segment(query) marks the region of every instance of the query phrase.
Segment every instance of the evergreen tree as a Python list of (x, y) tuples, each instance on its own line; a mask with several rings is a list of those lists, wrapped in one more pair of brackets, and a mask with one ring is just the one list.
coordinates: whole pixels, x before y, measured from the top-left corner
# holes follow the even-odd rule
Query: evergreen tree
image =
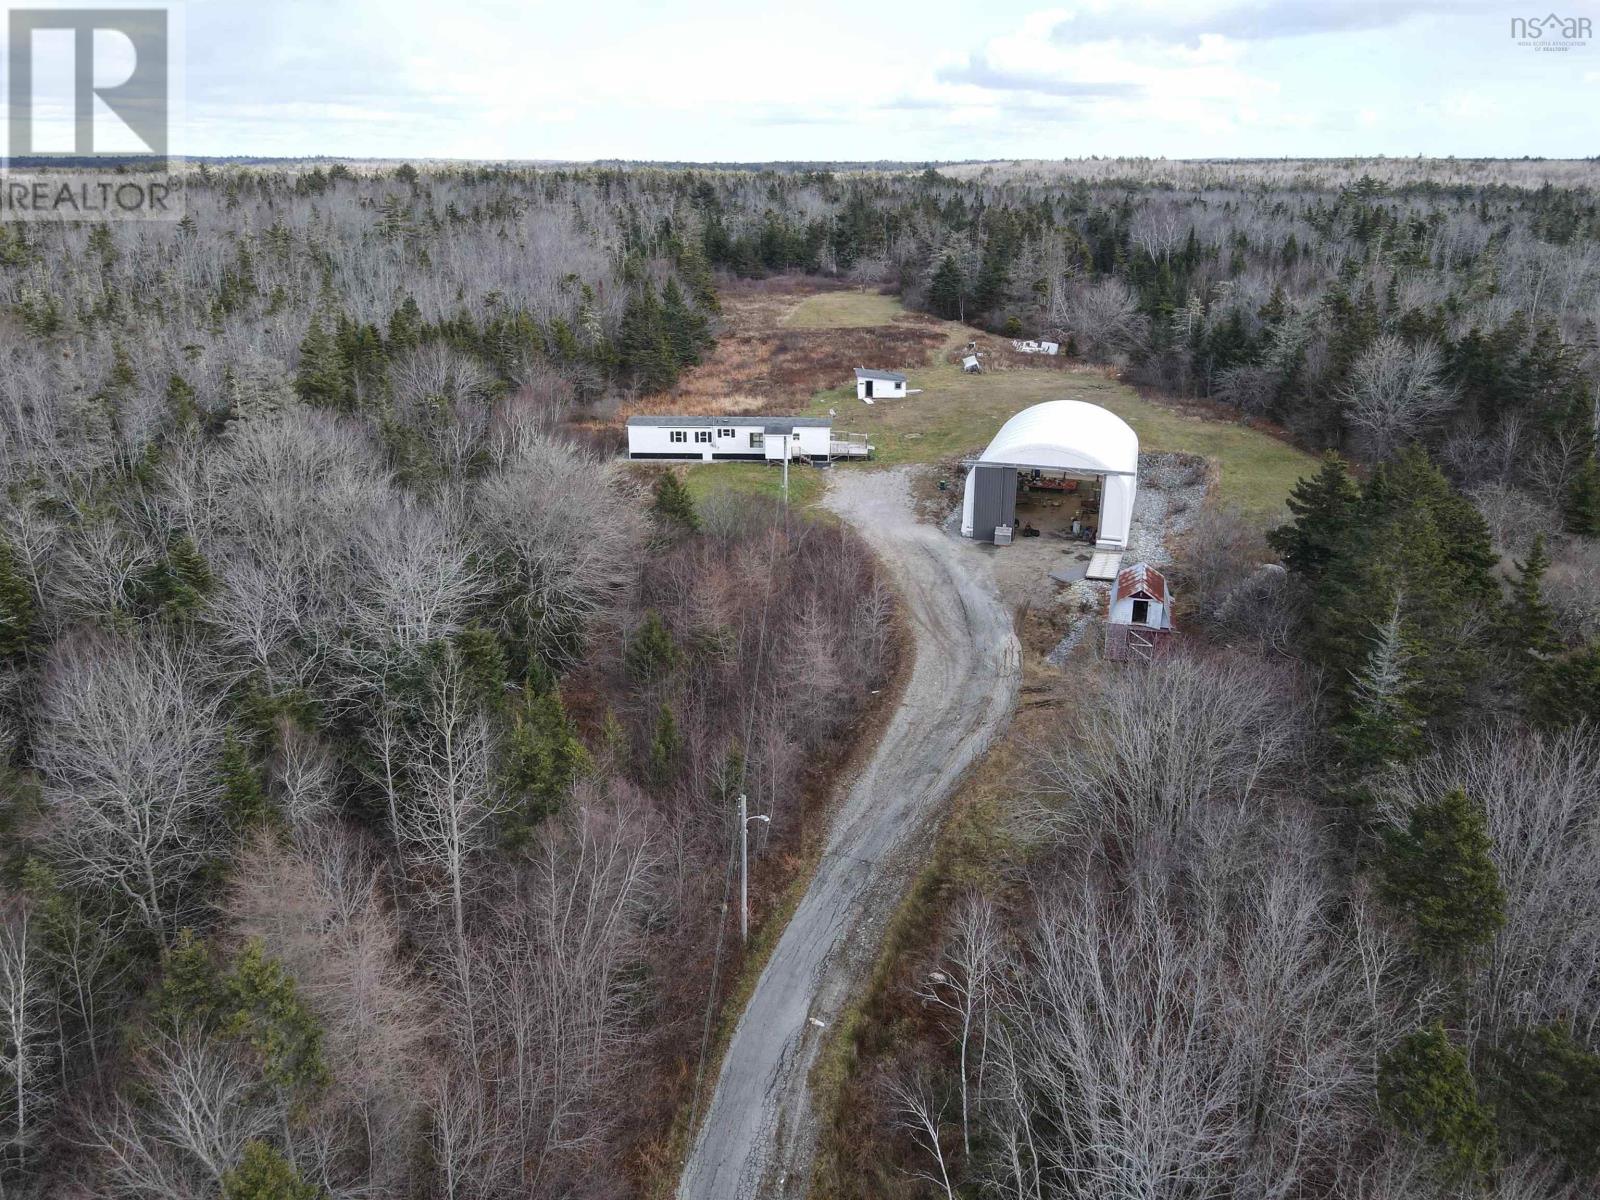
[(1439, 1154), (1443, 1176), (1453, 1185), (1481, 1177), (1492, 1165), (1495, 1152), (1495, 1129), (1491, 1115), (1478, 1099), (1465, 1054), (1453, 1045), (1441, 1022), (1437, 1022), (1406, 1037), (1382, 1062), (1379, 1075), (1379, 1105), (1384, 1114), (1394, 1125), (1415, 1135)]
[(225, 733), (218, 769), (221, 780), (221, 799), (222, 813), (230, 828), (242, 832), (275, 823), (277, 815), (248, 748), (231, 729)]
[(1600, 537), (1600, 466), (1592, 452), (1584, 457), (1572, 482), (1565, 493), (1562, 506), (1564, 525), (1567, 532), (1584, 537)]
[(36, 635), (36, 613), (33, 591), (19, 568), (9, 540), (0, 532), (0, 661), (21, 659), (34, 647)]
[(348, 367), (334, 332), (329, 328), (321, 309), (313, 314), (309, 328), (300, 346), (300, 358), (295, 381), (295, 392), (308, 404), (333, 409), (346, 410), (352, 406), (353, 398), (348, 378)]
[(624, 311), (618, 338), (620, 365), (644, 392), (659, 392), (669, 388), (677, 381), (679, 362), (663, 321), (661, 306), (649, 284), (645, 285), (630, 297)]
[(678, 526), (688, 531), (698, 531), (700, 524), (694, 501), (686, 485), (675, 472), (668, 470), (659, 477), (655, 486), (652, 512), (666, 524)]
[(1361, 491), (1349, 475), (1344, 459), (1329, 450), (1317, 475), (1298, 481), (1286, 504), (1295, 519), (1269, 533), (1268, 542), (1281, 556), (1290, 571), (1312, 580), (1319, 579), (1335, 556), (1346, 549)]
[(1541, 686), (1529, 697), (1529, 716), (1536, 724), (1553, 729), (1565, 728), (1586, 720), (1600, 722), (1600, 641), (1580, 651), (1554, 663), (1546, 673)]
[(672, 710), (665, 702), (659, 708), (655, 726), (649, 746), (645, 775), (647, 781), (656, 788), (663, 788), (670, 784), (676, 774), (679, 755), (681, 750), (681, 739)]
[(305, 1181), (297, 1169), (273, 1145), (254, 1138), (246, 1144), (238, 1163), (221, 1176), (221, 1200), (320, 1200), (325, 1194), (319, 1187)]
[(626, 654), (626, 663), (629, 676), (637, 683), (646, 684), (659, 679), (675, 667), (680, 660), (681, 654), (660, 616), (655, 610), (649, 610), (630, 642)]
[(147, 571), (142, 582), (146, 600), (151, 609), (165, 616), (177, 619), (191, 618), (197, 615), (214, 588), (214, 581), (207, 561), (191, 537), (185, 534), (174, 538), (168, 546), (164, 560)]
[(1555, 1154), (1578, 1176), (1590, 1177), (1600, 1170), (1600, 1056), (1576, 1039), (1565, 1026), (1553, 1025), (1517, 1032), (1489, 1055), (1495, 1077), (1491, 1090), (1499, 1123), (1508, 1140), (1520, 1148), (1535, 1148)]
[(564, 706), (558, 689), (552, 684), (545, 688), (529, 688), (505, 740), (503, 779), (508, 793), (522, 797), (518, 818), (517, 836), (556, 813), (577, 779), (589, 771), (593, 764)]
[(1404, 636), (1413, 656), (1410, 668), (1417, 684), (1411, 693), (1425, 722), (1441, 730), (1461, 721), (1471, 711), (1467, 698), (1485, 679), (1489, 664), (1484, 640), (1477, 631), (1498, 605), (1499, 586), (1491, 570), (1496, 562), (1482, 518), (1420, 452), (1408, 452), (1375, 471), (1314, 587), (1309, 653), (1335, 681), (1337, 706), (1341, 716), (1351, 702), (1350, 683), (1362, 672), (1370, 650), (1371, 629), (1385, 621), (1399, 602)]
[(962, 272), (953, 255), (948, 253), (943, 257), (930, 282), (929, 289), (929, 306), (935, 314), (946, 319), (955, 320), (963, 318), (965, 281)]
[(1504, 923), (1505, 894), (1491, 854), (1492, 845), (1482, 810), (1457, 788), (1436, 801), (1420, 803), (1410, 812), (1406, 828), (1386, 832), (1377, 865), (1380, 896), (1408, 920), (1417, 949), (1427, 959), (1443, 965), (1458, 965), (1492, 940)]
[(1515, 563), (1517, 574), (1500, 620), (1500, 639), (1509, 660), (1508, 675), (1519, 686), (1530, 705), (1538, 705), (1546, 695), (1549, 676), (1562, 649), (1553, 612), (1543, 598), (1542, 582), (1550, 564), (1542, 534), (1537, 534), (1525, 562)]
[(169, 377), (165, 398), (169, 412), (177, 428), (185, 432), (192, 430), (198, 423), (198, 412), (195, 389), (180, 375), (174, 372)]
[(288, 1095), (298, 1095), (319, 1090), (329, 1082), (329, 1072), (322, 1055), (322, 1027), (300, 998), (295, 982), (278, 961), (267, 956), (259, 939), (246, 943), (225, 982), (223, 1032), (243, 1040), (256, 1053), (267, 1081)]
[(1423, 741), (1421, 720), (1410, 694), (1414, 684), (1408, 669), (1412, 654), (1406, 644), (1401, 621), (1401, 606), (1397, 601), (1388, 619), (1373, 631), (1368, 659), (1362, 672), (1354, 679), (1349, 710), (1333, 731), (1340, 752), (1341, 766), (1359, 789), (1367, 779), (1391, 766), (1411, 761), (1421, 749)]
[(707, 340), (706, 322), (686, 301), (675, 278), (669, 278), (662, 295), (661, 317), (664, 331), (678, 367), (687, 367), (700, 363), (702, 350)]
[(171, 1028), (209, 1024), (215, 1017), (224, 996), (223, 974), (218, 968), (205, 944), (196, 937), (192, 929), (181, 929), (174, 945), (163, 957), (161, 977), (155, 987), (151, 1007), (152, 1020)]

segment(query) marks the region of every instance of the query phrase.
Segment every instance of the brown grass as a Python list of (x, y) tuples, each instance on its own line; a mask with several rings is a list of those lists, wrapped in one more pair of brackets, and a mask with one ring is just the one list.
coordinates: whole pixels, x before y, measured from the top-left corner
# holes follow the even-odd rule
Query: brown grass
[[(868, 365), (889, 369), (910, 369), (928, 364), (947, 340), (946, 323), (925, 315), (900, 312), (887, 324), (826, 326), (788, 323), (805, 302), (816, 297), (843, 292), (847, 309), (892, 311), (897, 305), (861, 304), (857, 293), (816, 280), (784, 277), (760, 281), (735, 281), (722, 287), (723, 318), (716, 347), (706, 362), (686, 373), (671, 393), (641, 399), (623, 407), (622, 418), (639, 412), (701, 414), (799, 411), (816, 391), (853, 382), (852, 369)], [(813, 306), (803, 316), (808, 322), (828, 319)]]

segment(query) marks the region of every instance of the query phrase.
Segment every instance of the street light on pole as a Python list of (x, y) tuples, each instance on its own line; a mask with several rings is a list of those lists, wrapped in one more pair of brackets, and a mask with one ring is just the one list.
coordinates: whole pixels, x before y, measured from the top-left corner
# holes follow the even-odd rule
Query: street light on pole
[(741, 794), (738, 798), (740, 849), (741, 881), (740, 914), (741, 942), (748, 942), (748, 832), (749, 824), (754, 821), (769, 823), (771, 818), (766, 815), (748, 815), (747, 795)]

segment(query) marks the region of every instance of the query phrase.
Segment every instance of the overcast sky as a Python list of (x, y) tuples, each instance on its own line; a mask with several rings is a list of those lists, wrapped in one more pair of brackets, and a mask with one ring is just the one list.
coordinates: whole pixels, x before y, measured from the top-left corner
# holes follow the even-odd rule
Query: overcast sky
[[(1517, 45), (1510, 20), (1551, 10), (1475, 0), (1339, 0), (1230, 3), (1092, 0), (1048, 9), (1008, 0), (805, 0), (767, 11), (755, 3), (527, 2), (412, 0), (191, 0), (187, 7), (187, 150), (202, 154), (693, 160), (1047, 158), (1124, 154), (1182, 157), (1314, 155), (1588, 156), (1600, 151), (1600, 40), (1556, 54)], [(1557, 12), (1600, 20), (1600, 0), (1562, 1)]]

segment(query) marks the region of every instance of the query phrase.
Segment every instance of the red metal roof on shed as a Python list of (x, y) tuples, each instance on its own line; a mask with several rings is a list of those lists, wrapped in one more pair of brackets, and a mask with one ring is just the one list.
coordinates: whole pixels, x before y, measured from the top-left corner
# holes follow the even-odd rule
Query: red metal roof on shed
[(1141, 594), (1150, 599), (1163, 604), (1169, 603), (1167, 583), (1163, 574), (1143, 562), (1119, 571), (1116, 585), (1116, 599), (1125, 599)]

